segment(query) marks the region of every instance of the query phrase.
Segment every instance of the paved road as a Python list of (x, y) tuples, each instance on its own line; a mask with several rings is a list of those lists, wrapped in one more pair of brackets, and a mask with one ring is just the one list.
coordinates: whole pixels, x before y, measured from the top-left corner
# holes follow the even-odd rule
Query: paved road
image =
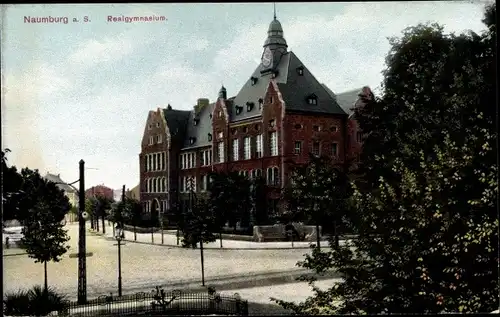
[[(138, 289), (145, 286), (170, 284), (181, 281), (192, 281), (201, 280), (200, 250), (196, 249), (190, 249), (133, 243), (128, 242), (122, 249), (122, 272), (124, 289)], [(304, 254), (310, 251), (304, 249), (262, 250), (226, 250), (222, 252), (216, 249), (209, 249), (204, 251), (205, 265), (205, 276), (208, 281), (217, 277), (232, 278), (239, 276), (257, 276), (267, 272), (282, 272), (297, 269), (296, 263), (304, 258)], [(117, 284), (117, 247), (115, 241), (111, 241), (103, 237), (87, 234), (87, 252), (92, 252), (93, 256), (87, 258), (87, 286), (89, 299), (98, 294), (116, 292)], [(28, 288), (35, 284), (43, 284), (43, 265), (35, 262), (24, 254), (15, 256), (4, 256), (4, 291), (9, 291), (21, 288)], [(71, 238), (69, 251), (59, 263), (48, 263), (48, 275), (49, 285), (64, 293), (75, 295), (77, 287), (77, 258), (72, 258), (68, 255), (77, 252), (77, 224), (70, 224), (66, 227)]]

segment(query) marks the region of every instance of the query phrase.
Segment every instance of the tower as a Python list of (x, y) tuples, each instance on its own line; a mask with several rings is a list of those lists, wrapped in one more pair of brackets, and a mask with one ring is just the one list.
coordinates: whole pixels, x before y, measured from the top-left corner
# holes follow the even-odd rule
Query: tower
[(280, 60), (283, 55), (287, 53), (287, 48), (288, 46), (285, 39), (283, 35), (283, 29), (280, 22), (276, 19), (276, 10), (274, 6), (274, 18), (270, 24), (268, 30), (268, 35), (263, 46), (264, 50), (261, 59), (262, 64), (264, 68), (263, 72), (271, 71), (278, 65)]

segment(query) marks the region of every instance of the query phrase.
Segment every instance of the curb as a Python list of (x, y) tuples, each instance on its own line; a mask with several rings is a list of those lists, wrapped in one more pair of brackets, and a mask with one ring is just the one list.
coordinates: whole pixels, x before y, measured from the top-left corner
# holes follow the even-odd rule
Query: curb
[[(309, 246), (301, 246), (293, 247), (289, 246), (283, 247), (271, 247), (249, 248), (244, 248), (227, 247), (219, 248), (208, 247), (204, 246), (204, 250), (247, 250), (251, 251), (266, 250), (298, 250), (302, 249), (304, 250), (312, 248)], [(152, 245), (157, 246), (175, 248), (181, 248), (188, 249), (180, 245), (164, 244), (160, 243), (156, 244), (149, 242), (137, 241), (126, 239), (121, 240), (123, 241), (133, 243), (148, 245)], [(99, 236), (111, 241), (116, 241), (113, 238), (105, 236), (101, 233), (94, 232), (89, 230), (90, 233), (96, 236)], [(329, 241), (321, 241), (327, 243)], [(310, 242), (313, 243), (315, 242)]]
[(23, 252), (21, 253), (5, 254), (3, 254), (4, 257), (11, 256), (15, 256), (26, 255), (27, 253), (28, 252)]

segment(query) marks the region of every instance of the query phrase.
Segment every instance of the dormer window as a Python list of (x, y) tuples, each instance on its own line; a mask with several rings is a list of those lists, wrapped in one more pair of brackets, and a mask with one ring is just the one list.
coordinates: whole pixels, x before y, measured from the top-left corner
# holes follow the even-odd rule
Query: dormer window
[(261, 98), (260, 97), (258, 101), (259, 105), (259, 111), (262, 107), (263, 103), (263, 99)]
[(299, 76), (303, 76), (304, 72), (304, 68), (305, 67), (301, 66), (297, 68), (297, 72)]
[(219, 110), (218, 112), (218, 116), (219, 118), (222, 117), (222, 111)]
[(243, 107), (241, 106), (236, 106), (235, 109), (236, 109), (236, 113), (237, 115), (241, 114), (241, 113), (243, 109)]
[(190, 145), (192, 145), (196, 142), (196, 138), (194, 137), (192, 137), (189, 139)]
[(199, 123), (200, 119), (196, 118), (195, 118), (193, 122), (196, 127)]
[(208, 141), (212, 141), (212, 134), (210, 133), (208, 133)]
[(311, 105), (316, 105), (317, 103), (317, 96), (314, 94), (310, 95), (307, 99), (307, 103)]
[(213, 117), (211, 113), (209, 115), (210, 120), (211, 118), (212, 120), (212, 116)]
[(251, 77), (251, 82), (252, 86), (256, 84), (258, 80), (259, 79), (255, 77)]
[(252, 102), (247, 102), (246, 104), (247, 108), (247, 112), (249, 112), (253, 109), (254, 105), (254, 103)]
[(277, 77), (279, 73), (278, 70), (274, 70), (272, 73), (272, 78), (276, 78)]
[(218, 138), (221, 139), (223, 138), (223, 132), (219, 132), (218, 134)]

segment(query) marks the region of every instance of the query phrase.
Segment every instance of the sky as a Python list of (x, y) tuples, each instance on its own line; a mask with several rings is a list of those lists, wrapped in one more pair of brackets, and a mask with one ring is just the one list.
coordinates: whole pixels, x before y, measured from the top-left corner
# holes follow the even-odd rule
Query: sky
[[(88, 168), (85, 172), (86, 187), (102, 184), (115, 189), (123, 187), (132, 188), (139, 183), (139, 157), (141, 141), (149, 111), (171, 104), (174, 109), (192, 109), (198, 98), (208, 98), (213, 103), (222, 84), (227, 88), (228, 96), (236, 95), (258, 64), (269, 25), (273, 18), (273, 3), (196, 3), (170, 4), (35, 4), (2, 5), (1, 17), (2, 91), (1, 97), (2, 149), (9, 148), (8, 160), (10, 164), (60, 175), (68, 183), (78, 179), (78, 163), (82, 158)], [(427, 22), (437, 22), (445, 27), (445, 32), (480, 31), (486, 29), (481, 21), (486, 1), (424, 2), (276, 3), (276, 11), (289, 47), (318, 79), (336, 93), (354, 89), (367, 85), (376, 91), (382, 80), (382, 72), (385, 67), (385, 57), (390, 48), (387, 37), (399, 36), (404, 28)], [(108, 16), (118, 17), (163, 16), (163, 21), (139, 22), (108, 22)], [(27, 23), (25, 17), (50, 17), (68, 17), (68, 23)]]

